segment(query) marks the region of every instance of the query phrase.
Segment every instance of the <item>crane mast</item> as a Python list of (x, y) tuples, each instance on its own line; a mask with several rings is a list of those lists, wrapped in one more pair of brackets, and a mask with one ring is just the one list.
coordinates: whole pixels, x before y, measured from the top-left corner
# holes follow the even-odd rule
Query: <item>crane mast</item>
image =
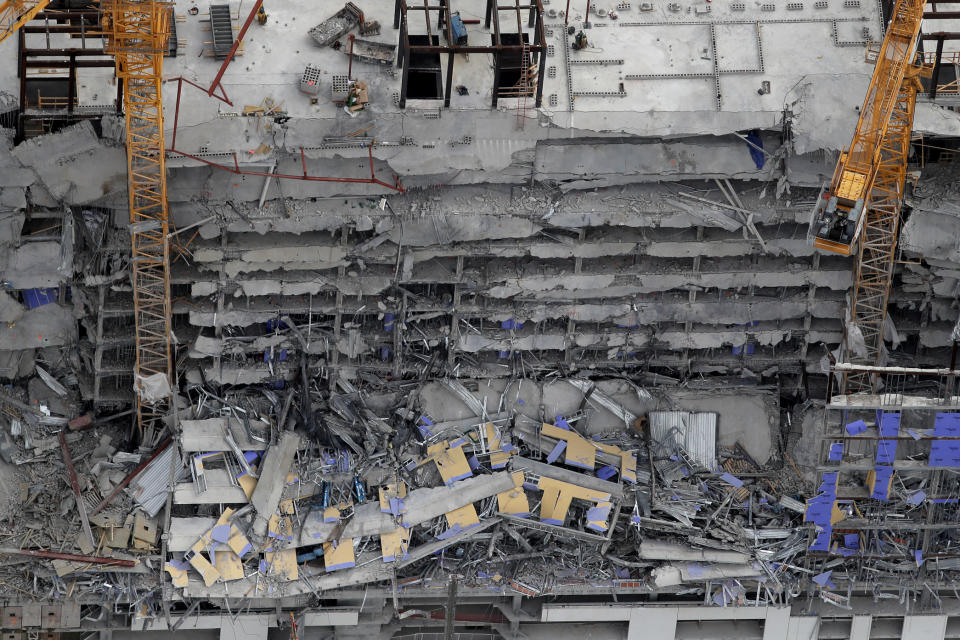
[[(930, 70), (916, 62), (916, 48), (926, 0), (898, 0), (884, 39), (877, 54), (875, 67), (850, 147), (841, 153), (830, 185), (816, 201), (813, 220), (814, 244), (819, 250), (852, 256), (860, 240), (845, 343), (845, 359), (857, 364), (877, 365), (883, 358), (883, 340), (888, 298), (892, 278), (916, 95), (921, 86), (919, 78)], [(868, 373), (847, 374), (843, 389), (852, 392), (872, 389), (876, 380)]]
[(49, 4), (51, 0), (6, 0), (0, 3), (0, 43), (15, 33), (27, 22), (31, 20)]
[(162, 419), (168, 412), (172, 370), (170, 335), (171, 310), (170, 299), (168, 213), (162, 99), (162, 74), (163, 56), (168, 45), (170, 3), (153, 0), (101, 0), (106, 51), (115, 57), (117, 77), (123, 82), (127, 157), (133, 294), (136, 329), (136, 353), (135, 376), (138, 427), (143, 441), (157, 437), (163, 428)]

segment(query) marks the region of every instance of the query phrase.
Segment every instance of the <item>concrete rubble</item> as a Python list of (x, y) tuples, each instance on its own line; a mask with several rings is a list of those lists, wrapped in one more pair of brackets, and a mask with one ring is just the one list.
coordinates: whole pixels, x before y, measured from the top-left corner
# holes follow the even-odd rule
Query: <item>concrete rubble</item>
[[(223, 640), (264, 640), (279, 627), (294, 640), (381, 638), (485, 640), (543, 638), (939, 637), (928, 620), (960, 616), (958, 536), (960, 405), (955, 369), (960, 335), (960, 192), (954, 155), (960, 146), (955, 90), (920, 98), (876, 394), (842, 395), (843, 351), (863, 344), (863, 332), (847, 323), (857, 258), (816, 252), (810, 234), (811, 212), (855, 123), (871, 75), (862, 51), (883, 34), (887, 5), (857, 0), (773, 3), (609, 3), (515, 2), (491, 27), (480, 0), (448, 0), (473, 46), (523, 41), (521, 53), (405, 51), (405, 41), (448, 45), (438, 10), (405, 3), (298, 0), (270, 3), (227, 65), (210, 49), (211, 7), (175, 0), (163, 94), (169, 219), (172, 376), (138, 377), (123, 97), (96, 32), (101, 16), (78, 2), (54, 0), (54, 11), (0, 44), (0, 613), (1, 640), (30, 640), (26, 632), (180, 631)], [(137, 407), (171, 397), (159, 430), (141, 431)], [(252, 4), (232, 2), (224, 6), (235, 37)], [(888, 607), (907, 621), (890, 632)], [(590, 46), (572, 48), (581, 25)], [(343, 31), (328, 44), (310, 35)]]

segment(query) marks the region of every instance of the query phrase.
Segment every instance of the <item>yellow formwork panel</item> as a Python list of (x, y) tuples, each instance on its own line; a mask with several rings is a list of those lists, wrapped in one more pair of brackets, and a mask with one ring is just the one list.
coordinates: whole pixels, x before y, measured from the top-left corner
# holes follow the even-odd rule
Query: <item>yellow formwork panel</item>
[(517, 516), (528, 516), (530, 513), (530, 507), (528, 498), (522, 486), (524, 481), (524, 471), (519, 471), (512, 474), (514, 481), (514, 488), (508, 490), (497, 494), (499, 512)]
[(356, 562), (354, 551), (353, 538), (346, 538), (335, 541), (323, 543), (324, 563), (327, 571), (333, 571), (355, 566)]
[(214, 552), (215, 566), (223, 581), (230, 581), (239, 580), (245, 578), (244, 574), (242, 562), (239, 556), (230, 549), (219, 549)]
[(546, 477), (541, 477), (537, 487), (543, 491), (540, 514), (540, 520), (547, 523), (563, 526), (571, 502), (574, 498), (596, 503), (610, 501), (610, 494)]
[(471, 503), (466, 506), (456, 509), (445, 514), (450, 529), (458, 528), (463, 529), (480, 524), (476, 510)]
[(264, 553), (266, 562), (270, 568), (269, 570), (271, 575), (278, 576), (288, 581), (293, 581), (298, 580), (299, 576), (298, 571), (298, 566), (296, 562), (296, 549), (286, 549), (281, 551)]
[(449, 485), (458, 480), (470, 477), (472, 473), (462, 447), (449, 448), (449, 442), (444, 441), (430, 446), (428, 450), (428, 456), (433, 459), (445, 484)]
[(399, 527), (393, 531), (380, 535), (382, 558), (383, 562), (392, 562), (403, 559), (406, 556), (409, 544), (410, 534), (409, 528)]
[(595, 444), (572, 431), (549, 424), (543, 422), (541, 431), (543, 435), (565, 441), (567, 445), (565, 451), (565, 462), (570, 465), (590, 470), (595, 468), (596, 453), (597, 449)]

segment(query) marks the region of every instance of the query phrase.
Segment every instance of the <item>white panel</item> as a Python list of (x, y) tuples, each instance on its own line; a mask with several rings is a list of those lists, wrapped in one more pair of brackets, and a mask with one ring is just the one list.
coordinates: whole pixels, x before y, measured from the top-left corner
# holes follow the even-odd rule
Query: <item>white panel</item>
[(679, 620), (705, 621), (710, 620), (766, 619), (768, 607), (755, 607), (751, 606), (737, 607), (696, 606), (697, 607), (684, 606), (676, 607)]
[(872, 615), (854, 615), (852, 620), (850, 640), (869, 640), (872, 623)]
[(228, 616), (221, 616), (220, 640), (267, 640), (268, 632), (268, 616), (240, 616), (235, 622)]
[(343, 610), (330, 609), (317, 612), (305, 613), (303, 626), (354, 626), (358, 624), (358, 610)]
[(789, 620), (788, 632), (784, 640), (816, 640), (819, 629), (819, 618), (815, 616), (791, 616)]
[(573, 605), (544, 605), (541, 614), (541, 622), (577, 622), (600, 621), (623, 621), (630, 620), (633, 607), (619, 606)]
[(765, 620), (763, 640), (781, 640), (787, 637), (789, 628), (791, 608), (787, 607), (778, 608), (768, 607)]
[(631, 614), (628, 632), (627, 640), (675, 640), (678, 610), (673, 607), (639, 607), (633, 609)]
[(929, 615), (922, 615), (920, 616), (905, 616), (901, 640), (932, 640), (939, 639), (944, 637), (947, 619), (947, 616)]

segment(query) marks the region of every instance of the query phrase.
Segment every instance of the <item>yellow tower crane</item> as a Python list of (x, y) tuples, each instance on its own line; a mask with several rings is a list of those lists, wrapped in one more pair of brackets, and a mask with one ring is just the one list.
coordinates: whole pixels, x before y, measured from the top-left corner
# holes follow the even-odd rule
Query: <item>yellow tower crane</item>
[(51, 0), (6, 0), (0, 3), (0, 44), (27, 22), (31, 20), (49, 4)]
[[(868, 56), (875, 57), (875, 67), (851, 144), (841, 154), (830, 185), (818, 197), (812, 222), (815, 246), (822, 251), (851, 256), (860, 241), (854, 288), (847, 325), (846, 359), (856, 364), (875, 365), (882, 359), (884, 327), (894, 262), (905, 183), (912, 125), (917, 92), (922, 89), (920, 78), (931, 70), (917, 62), (916, 49), (926, 0), (897, 0), (885, 37), (878, 50), (868, 51)], [(844, 382), (845, 391), (852, 392), (871, 389), (876, 380), (868, 373), (848, 374)], [(850, 336), (863, 338), (864, 347), (851, 344)]]
[(170, 298), (168, 214), (162, 98), (162, 73), (163, 57), (168, 45), (170, 9), (173, 3), (153, 0), (100, 0), (106, 52), (115, 56), (117, 78), (123, 81), (131, 242), (132, 280), (136, 329), (136, 354), (135, 377), (137, 392), (137, 415), (141, 438), (146, 441), (156, 437), (163, 428), (162, 419), (168, 412), (172, 372), (170, 333), (171, 306)]

